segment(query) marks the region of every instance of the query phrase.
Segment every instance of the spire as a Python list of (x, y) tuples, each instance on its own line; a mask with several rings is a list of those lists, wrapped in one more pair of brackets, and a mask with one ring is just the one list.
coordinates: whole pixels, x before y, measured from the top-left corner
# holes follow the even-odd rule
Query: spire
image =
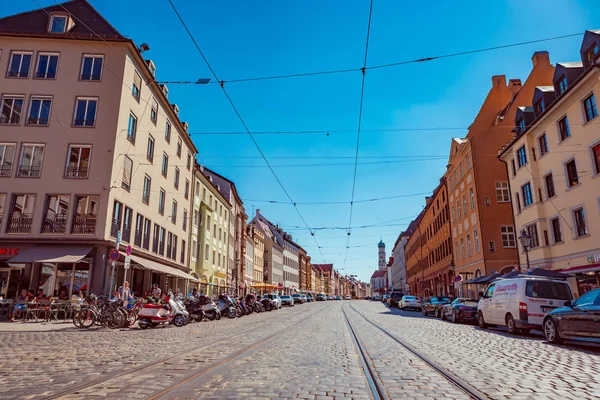
[(382, 248), (380, 247), (383, 247), (384, 249), (385, 245), (381, 237), (379, 244), (378, 243), (378, 247)]

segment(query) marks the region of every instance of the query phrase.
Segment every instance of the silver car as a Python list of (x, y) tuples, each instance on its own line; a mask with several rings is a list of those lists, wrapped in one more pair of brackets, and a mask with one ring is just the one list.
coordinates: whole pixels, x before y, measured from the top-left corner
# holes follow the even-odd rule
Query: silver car
[(286, 305), (292, 307), (294, 306), (294, 298), (291, 296), (287, 295), (283, 295), (280, 297), (282, 305)]
[(268, 298), (275, 302), (274, 310), (275, 309), (281, 309), (282, 307), (282, 301), (278, 294), (265, 294), (264, 293), (263, 298)]
[(403, 310), (408, 309), (416, 310), (420, 310), (422, 309), (422, 305), (420, 301), (414, 296), (403, 296), (400, 301), (399, 304), (399, 308)]

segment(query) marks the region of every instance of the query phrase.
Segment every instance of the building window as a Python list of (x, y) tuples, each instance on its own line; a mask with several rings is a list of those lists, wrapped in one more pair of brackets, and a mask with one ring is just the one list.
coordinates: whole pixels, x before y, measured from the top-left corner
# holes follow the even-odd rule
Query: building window
[(568, 123), (568, 118), (566, 116), (564, 117), (558, 121), (559, 133), (559, 142), (561, 142), (571, 136), (570, 132), (569, 121)]
[(582, 207), (574, 210), (573, 209), (573, 213), (576, 231), (576, 236), (579, 237), (583, 236), (588, 234), (588, 231), (585, 216), (585, 212), (583, 208)]
[(497, 182), (495, 183), (496, 191), (496, 196), (497, 202), (510, 202), (510, 197), (509, 186), (508, 182), (502, 181), (504, 182)]
[(527, 157), (526, 148), (527, 147), (523, 146), (517, 150), (518, 166), (520, 168), (525, 165), (527, 164)]
[(457, 217), (459, 220), (462, 216), (461, 212), (461, 208), (460, 201), (457, 201), (456, 205), (457, 209)]
[(464, 239), (460, 239), (461, 253), (461, 257), (464, 258), (465, 258), (465, 246)]
[(490, 241), (488, 244), (489, 248), (488, 246), (490, 252), (495, 252), (495, 243), (494, 241)]
[(154, 253), (158, 253), (159, 242), (160, 228), (158, 225), (159, 224), (154, 224), (153, 238), (152, 245), (152, 252)]
[(520, 213), (522, 209), (521, 206), (520, 198), (519, 193), (516, 193), (515, 196), (515, 201), (517, 209), (517, 212)]
[(463, 164), (462, 161), (459, 165), (459, 170), (460, 178), (462, 179), (464, 176)]
[(171, 123), (168, 121), (167, 120), (165, 127), (165, 140), (168, 142), (166, 143), (170, 143), (171, 133)]
[(547, 195), (548, 198), (554, 197), (556, 195), (555, 190), (552, 173), (550, 173), (544, 177)]
[(589, 65), (593, 64), (595, 56), (597, 55), (599, 51), (598, 45), (599, 44), (595, 43), (585, 52), (585, 59), (587, 62), (588, 67)]
[(29, 112), (28, 117), (26, 123), (28, 125), (47, 126), (49, 123), (49, 118), (51, 109), (52, 101), (52, 97), (34, 97), (32, 96), (30, 100)]
[(136, 135), (137, 131), (137, 117), (131, 112), (130, 111), (128, 122), (127, 139), (133, 144), (135, 144)]
[(522, 186), (523, 203), (525, 208), (526, 207), (533, 203), (533, 197), (531, 187), (531, 185), (528, 181), (528, 183)]
[(165, 153), (163, 153), (162, 162), (162, 166), (161, 171), (162, 175), (166, 178), (167, 177), (168, 167), (168, 155)]
[(191, 256), (191, 257), (196, 258), (198, 254), (197, 251), (197, 242), (198, 241), (194, 240), (192, 241)]
[(466, 216), (468, 208), (467, 210), (467, 199), (466, 195), (467, 194), (463, 195), (462, 199), (463, 205), (463, 211), (465, 216)]
[(452, 223), (455, 223), (456, 221), (456, 210), (454, 206), (451, 207), (452, 217)]
[(43, 218), (41, 233), (56, 234), (66, 234), (66, 224), (69, 211), (70, 195), (48, 195), (46, 201), (46, 205)]
[(545, 133), (539, 137), (538, 140), (540, 157), (544, 155), (548, 152), (548, 144), (546, 135)]
[(2, 112), (0, 116), (0, 124), (15, 125), (19, 125), (21, 120), (21, 116), (23, 112), (23, 108), (24, 96), (3, 96), (2, 103)]
[[(210, 249), (208, 244), (205, 244), (204, 257), (205, 261), (209, 261), (209, 259)], [(213, 258), (214, 260), (214, 257)]]
[(159, 194), (158, 211), (160, 215), (164, 215), (164, 211), (166, 198), (166, 192), (161, 187)]
[(594, 173), (596, 174), (600, 174), (600, 143), (599, 143), (592, 148), (592, 152), (594, 168)]
[(455, 186), (458, 185), (459, 180), (458, 179), (458, 174), (457, 170), (455, 170), (453, 175), (454, 179), (454, 184)]
[(175, 189), (178, 189), (179, 187), (179, 185), (180, 171), (178, 167), (175, 168), (174, 179), (174, 185)]
[(172, 250), (173, 234), (170, 232), (169, 231), (167, 235), (166, 248), (166, 257), (168, 258), (172, 258)]
[(96, 230), (96, 225), (98, 212), (99, 196), (76, 196), (75, 207), (75, 213), (72, 225), (71, 232), (73, 234), (95, 234)]
[(206, 228), (208, 233), (210, 233), (211, 221), (211, 217), (209, 216), (207, 216), (207, 223)]
[(59, 55), (52, 53), (38, 53), (37, 66), (35, 76), (36, 79), (55, 79), (56, 77)]
[(133, 164), (132, 160), (128, 156), (124, 156), (124, 163), (123, 168), (122, 183), (121, 185), (124, 190), (130, 191), (131, 185), (131, 181), (133, 168)]
[(142, 247), (142, 238), (144, 226), (144, 218), (141, 214), (137, 213), (136, 218), (136, 224), (134, 234), (134, 245), (139, 246), (137, 247)]
[(71, 145), (69, 148), (69, 156), (67, 162), (65, 174), (65, 178), (72, 179), (88, 179), (89, 165), (91, 157), (91, 146)]
[(21, 155), (17, 173), (17, 177), (38, 178), (41, 176), (41, 171), (44, 153), (44, 145), (38, 144), (22, 144)]
[(539, 239), (538, 235), (537, 226), (536, 224), (531, 224), (533, 225), (530, 225), (525, 228), (528, 234), (531, 239), (529, 248), (535, 248), (539, 246)]
[(188, 151), (187, 156), (187, 162), (186, 167), (188, 171), (191, 169), (191, 163), (192, 157), (190, 153)]
[(579, 184), (579, 179), (575, 162), (575, 160), (573, 159), (571, 160), (565, 164), (567, 174), (567, 178), (568, 186), (571, 187), (575, 186)]
[(502, 245), (505, 248), (512, 248), (516, 247), (516, 242), (515, 231), (513, 226), (502, 226), (500, 227), (501, 231)]
[(543, 99), (541, 99), (535, 103), (534, 106), (534, 110), (536, 117), (543, 113), (545, 110), (545, 104)]
[(154, 124), (155, 125), (157, 124), (158, 108), (158, 103), (155, 98), (152, 98), (152, 103), (150, 116), (151, 120)]
[(526, 125), (524, 120), (523, 118), (518, 121), (517, 125), (519, 129), (519, 132), (522, 133), (526, 130)]
[(187, 229), (187, 220), (188, 214), (187, 210), (184, 209), (183, 211), (182, 222), (182, 226), (184, 233)]
[(186, 241), (182, 239), (182, 246), (180, 256), (180, 262), (183, 264), (185, 264), (186, 246)]
[(77, 98), (76, 102), (76, 106), (74, 118), (73, 125), (77, 127), (92, 127), (95, 125), (97, 105), (98, 99), (94, 98)]
[(185, 180), (184, 194), (184, 198), (187, 200), (189, 197), (189, 193), (190, 183), (188, 179)]
[(513, 159), (511, 159), (512, 174), (514, 178), (515, 174), (516, 176), (516, 171), (515, 160)]
[(176, 224), (177, 216), (177, 208), (178, 206), (177, 201), (173, 200), (172, 202), (171, 221), (174, 224)]
[(552, 227), (553, 241), (554, 243), (558, 243), (563, 241), (561, 228), (559, 216), (555, 218), (552, 218), (550, 221), (551, 229)]
[(138, 102), (139, 104), (140, 99), (142, 84), (142, 79), (140, 75), (137, 71), (134, 71), (134, 76), (132, 88), (132, 95)]
[(104, 56), (100, 55), (95, 55), (87, 54), (83, 56), (80, 76), (80, 80), (85, 81), (100, 81), (102, 77)]
[(153, 163), (153, 159), (154, 153), (155, 141), (154, 139), (150, 134), (148, 138), (147, 149), (147, 160), (151, 163)]
[(470, 188), (469, 191), (470, 206), (471, 210), (475, 208), (475, 201), (473, 188)]
[(12, 173), (12, 169), (16, 147), (14, 144), (0, 144), (0, 177), (10, 177)]
[(117, 238), (121, 229), (123, 212), (123, 204), (117, 201), (114, 201), (112, 218), (111, 222), (111, 226), (110, 235), (113, 237)]
[(480, 252), (480, 241), (479, 237), (478, 230), (474, 230), (473, 233), (474, 236), (475, 250), (476, 253)]
[(566, 75), (564, 75), (559, 79), (558, 84), (558, 94), (559, 96), (563, 94), (567, 89), (568, 88), (568, 84)]
[(51, 15), (50, 17), (49, 32), (54, 33), (65, 33), (67, 28), (67, 20), (68, 22), (67, 16), (57, 15)]
[(586, 122), (588, 122), (595, 118), (598, 114), (595, 102), (594, 94), (592, 94), (586, 98), (583, 103), (586, 118)]
[(132, 227), (133, 211), (130, 207), (125, 207), (124, 210), (123, 229), (122, 236), (122, 240), (125, 242), (130, 242), (131, 236)]
[(7, 75), (8, 78), (28, 78), (32, 56), (32, 52), (12, 52)]
[(13, 198), (10, 214), (6, 230), (6, 233), (31, 233), (31, 227), (35, 209), (36, 195), (16, 194)]
[(194, 210), (193, 215), (193, 224), (196, 228), (198, 226), (199, 216), (200, 215), (198, 211), (196, 210)]
[(164, 255), (165, 247), (166, 233), (166, 229), (162, 228), (164, 227), (159, 227), (159, 235), (158, 252), (161, 256)]
[(145, 175), (144, 178), (143, 190), (142, 201), (144, 204), (148, 205), (149, 203), (151, 188), (151, 178), (147, 175)]
[(465, 157), (466, 163), (466, 169), (468, 172), (471, 168), (471, 157), (470, 155), (466, 155), (466, 159)]
[(147, 218), (145, 218), (144, 223), (144, 227), (142, 241), (142, 248), (149, 250), (150, 246), (150, 242), (151, 228), (152, 224), (150, 220)]
[(181, 137), (178, 137), (177, 142), (176, 153), (178, 158), (181, 158), (182, 148), (182, 141)]
[(472, 252), (471, 243), (471, 236), (469, 235), (466, 236), (467, 248), (467, 255), (470, 256), (471, 256)]

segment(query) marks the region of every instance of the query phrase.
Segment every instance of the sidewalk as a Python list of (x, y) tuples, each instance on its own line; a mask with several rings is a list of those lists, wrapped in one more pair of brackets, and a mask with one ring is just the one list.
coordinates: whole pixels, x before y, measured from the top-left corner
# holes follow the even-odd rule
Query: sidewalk
[(13, 332), (48, 332), (70, 330), (78, 330), (71, 321), (63, 322), (51, 322), (53, 323), (45, 322), (7, 322), (0, 322), (0, 333)]

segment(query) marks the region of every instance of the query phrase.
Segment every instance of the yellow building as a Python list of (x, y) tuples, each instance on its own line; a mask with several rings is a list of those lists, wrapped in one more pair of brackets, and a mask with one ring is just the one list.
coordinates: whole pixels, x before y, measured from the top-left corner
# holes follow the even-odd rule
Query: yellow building
[[(600, 135), (597, 100), (600, 95), (600, 31), (586, 31), (581, 48), (582, 62), (557, 63), (552, 86), (537, 87), (533, 95), (532, 107), (520, 107), (515, 117), (516, 135), (500, 152), (499, 158), (507, 164), (517, 236), (525, 238), (519, 245), (521, 270), (537, 267), (563, 271), (573, 275), (572, 286), (580, 294), (600, 285), (600, 170)], [(523, 243), (527, 246), (528, 252), (524, 252)]]
[(197, 274), (200, 281), (200, 292), (211, 296), (226, 291), (228, 276), (229, 220), (231, 205), (221, 194), (218, 186), (212, 183), (211, 178), (206, 176), (202, 173), (202, 166), (196, 165), (194, 171), (194, 189), (191, 240), (192, 245), (190, 259), (190, 265), (193, 271)]
[(264, 235), (260, 229), (256, 229), (252, 226), (249, 225), (249, 235), (254, 242), (254, 260), (253, 283), (253, 287), (260, 293), (264, 292), (263, 288), (264, 284), (263, 280), (264, 262), (264, 252), (265, 248)]

